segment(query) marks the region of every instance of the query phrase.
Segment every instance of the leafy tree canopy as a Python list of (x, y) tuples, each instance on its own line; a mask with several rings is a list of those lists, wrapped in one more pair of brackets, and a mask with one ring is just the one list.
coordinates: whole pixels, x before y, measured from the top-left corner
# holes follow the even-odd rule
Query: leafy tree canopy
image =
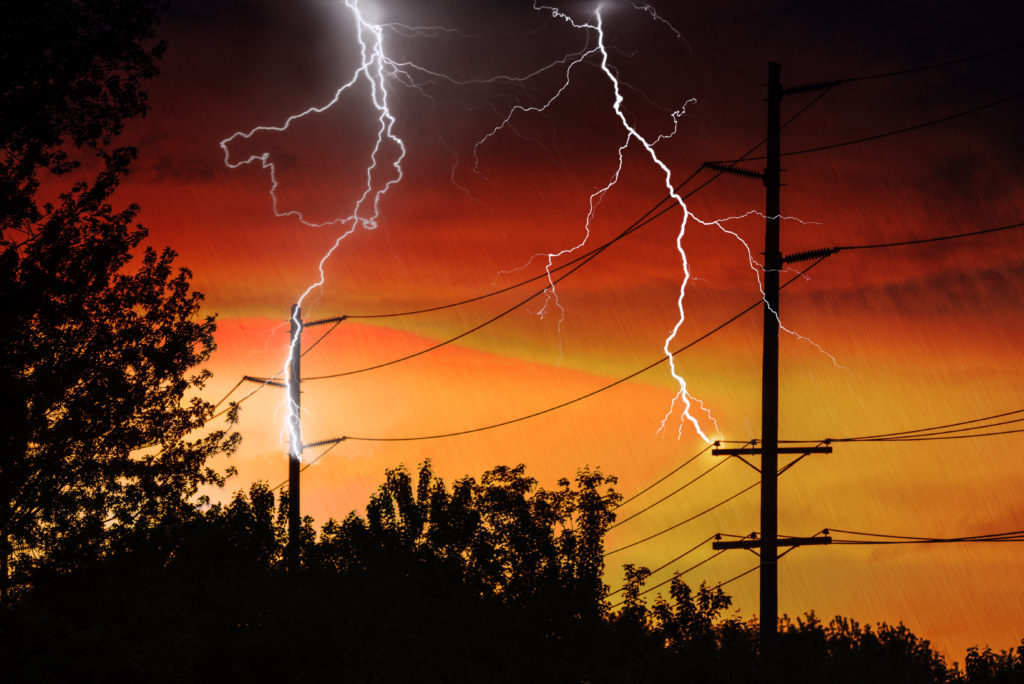
[[(115, 209), (110, 200), (136, 151), (112, 145), (126, 118), (145, 113), (144, 80), (156, 74), (156, 61), (164, 46), (153, 38), (159, 4), (145, 0), (38, 0), (5, 6), (0, 55), (0, 259), (0, 389), (7, 428), (0, 440), (0, 578), (5, 592), (12, 563), (16, 578), (32, 578), (42, 569), (77, 565), (98, 551), (112, 526), (144, 525), (168, 507), (182, 506), (202, 485), (222, 482), (222, 476), (205, 465), (211, 456), (233, 451), (238, 437), (218, 430), (191, 442), (187, 436), (212, 418), (213, 406), (197, 397), (210, 375), (200, 367), (213, 350), (214, 319), (199, 315), (202, 295), (191, 290), (191, 273), (173, 265), (174, 252), (143, 247), (146, 229), (135, 223), (137, 206)], [(83, 160), (99, 170), (91, 180), (64, 181)], [(56, 200), (39, 201), (41, 182)]]

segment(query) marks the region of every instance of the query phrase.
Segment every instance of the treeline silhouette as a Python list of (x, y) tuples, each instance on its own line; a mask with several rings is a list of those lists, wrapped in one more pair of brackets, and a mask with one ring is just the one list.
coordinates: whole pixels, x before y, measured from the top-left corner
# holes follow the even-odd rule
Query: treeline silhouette
[[(493, 468), (477, 480), (466, 476), (447, 486), (424, 462), (414, 475), (402, 466), (388, 471), (364, 514), (326, 522), (317, 534), (310, 517), (303, 519), (300, 572), (283, 571), (288, 499), (257, 483), (225, 504), (174, 507), (153, 518), (111, 526), (97, 544), (101, 550), (19, 589), (0, 617), (0, 656), (7, 681), (179, 680), (196, 677), (375, 682), (424, 681), (491, 682), (631, 682), (642, 681), (747, 682), (757, 680), (757, 622), (727, 614), (732, 600), (719, 588), (691, 587), (676, 576), (667, 593), (648, 604), (639, 596), (648, 571), (628, 565), (624, 604), (612, 613), (603, 582), (603, 535), (614, 519), (615, 479), (589, 467), (548, 491), (527, 475), (523, 466)], [(1024, 642), (1012, 652), (970, 650), (961, 669), (948, 666), (940, 655), (903, 625), (870, 627), (839, 617), (825, 623), (812, 614), (781, 620), (780, 657), (786, 680), (809, 682), (1020, 682), (1024, 676)]]

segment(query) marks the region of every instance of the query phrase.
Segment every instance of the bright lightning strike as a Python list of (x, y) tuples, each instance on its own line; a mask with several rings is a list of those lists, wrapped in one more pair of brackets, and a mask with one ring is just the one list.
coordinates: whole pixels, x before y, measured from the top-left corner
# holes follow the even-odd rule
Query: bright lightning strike
[[(298, 316), (306, 296), (325, 283), (324, 266), (340, 245), (359, 225), (371, 231), (379, 225), (381, 201), (391, 187), (402, 180), (403, 174), (401, 165), (406, 153), (405, 143), (393, 131), (396, 120), (389, 106), (387, 78), (395, 70), (395, 63), (385, 56), (382, 26), (372, 24), (365, 19), (356, 0), (345, 0), (344, 5), (352, 11), (361, 61), (349, 80), (336, 90), (332, 99), (325, 105), (310, 108), (289, 117), (280, 126), (259, 126), (245, 133), (237, 132), (220, 143), (228, 168), (236, 168), (258, 161), (263, 168), (268, 170), (271, 182), (270, 193), (274, 215), (280, 218), (291, 217), (308, 226), (318, 228), (334, 225), (347, 227), (318, 262), (319, 278), (299, 296), (293, 315), (293, 325), (301, 326)], [(370, 86), (370, 105), (377, 114), (378, 126), (376, 140), (367, 166), (365, 187), (350, 215), (319, 222), (310, 221), (299, 210), (282, 210), (279, 206), (277, 169), (268, 152), (253, 155), (241, 161), (232, 161), (229, 146), (238, 139), (247, 140), (257, 133), (286, 131), (292, 123), (309, 115), (322, 113), (335, 105), (363, 77)], [(287, 424), (293, 458), (301, 460), (302, 439), (298, 407), (289, 397), (287, 403)], [(300, 333), (289, 345), (284, 374), (288, 388), (299, 380), (291, 375), (292, 363), (298, 353)], [(381, 160), (388, 142), (399, 151), (390, 163), (386, 164)]]
[[(767, 301), (761, 276), (764, 267), (755, 259), (748, 243), (737, 233), (725, 227), (724, 223), (742, 220), (751, 216), (757, 216), (763, 219), (767, 219), (766, 215), (756, 210), (751, 210), (741, 215), (706, 221), (693, 216), (693, 220), (707, 227), (713, 226), (732, 237), (742, 244), (746, 252), (749, 265), (755, 276), (762, 297), (767, 307)], [(782, 322), (778, 312), (768, 306), (769, 310), (779, 324), (780, 330), (801, 341), (813, 347), (820, 353), (828, 358), (836, 368), (846, 370), (845, 366), (841, 365), (836, 358), (817, 343), (805, 336), (785, 326)], [(805, 225), (820, 225), (820, 222), (808, 221), (797, 217), (780, 215), (771, 217), (789, 221), (793, 221)]]
[[(596, 52), (599, 57), (599, 67), (610, 83), (614, 94), (613, 111), (625, 131), (625, 140), (618, 150), (619, 159), (618, 166), (609, 183), (591, 196), (584, 240), (577, 246), (549, 256), (549, 284), (553, 284), (550, 277), (550, 267), (555, 257), (570, 253), (583, 246), (590, 237), (590, 222), (597, 202), (617, 183), (623, 166), (625, 151), (633, 140), (643, 148), (652, 162), (661, 170), (669, 196), (683, 211), (683, 216), (676, 239), (676, 247), (682, 263), (683, 277), (677, 300), (678, 320), (664, 344), (664, 351), (669, 362), (670, 371), (679, 388), (659, 429), (664, 429), (666, 423), (678, 407), (681, 414), (680, 425), (687, 420), (704, 441), (710, 441), (692, 410), (697, 403), (714, 423), (707, 409), (689, 393), (685, 379), (678, 370), (669, 346), (685, 321), (684, 298), (690, 275), (689, 262), (682, 244), (690, 213), (681, 196), (676, 192), (671, 170), (654, 149), (655, 145), (676, 132), (678, 121), (684, 110), (673, 113), (673, 131), (652, 141), (644, 137), (628, 120), (623, 111), (624, 100), (619, 79), (610, 66), (608, 52), (606, 47), (602, 11), (599, 5), (593, 13), (594, 23), (578, 22), (557, 8), (538, 4), (535, 0), (534, 9), (545, 11), (579, 29), (591, 32), (596, 36), (596, 46), (585, 54), (582, 59)], [(650, 13), (657, 19), (664, 22), (648, 5), (633, 5), (637, 8)], [(566, 83), (545, 106), (549, 106), (568, 85), (568, 77)]]
[[(325, 265), (344, 240), (359, 227), (372, 231), (380, 224), (381, 204), (390, 189), (403, 179), (402, 163), (406, 156), (406, 145), (396, 132), (396, 118), (389, 100), (389, 89), (398, 86), (409, 88), (437, 106), (432, 89), (500, 85), (526, 85), (535, 78), (557, 69), (563, 74), (562, 82), (542, 105), (515, 104), (472, 148), (473, 172), (482, 176), (478, 151), (487, 141), (505, 129), (516, 130), (511, 120), (517, 115), (544, 112), (569, 89), (574, 72), (584, 63), (598, 66), (615, 94), (611, 110), (624, 130), (624, 138), (618, 148), (618, 163), (606, 184), (590, 194), (583, 239), (572, 247), (536, 256), (545, 258), (549, 289), (539, 313), (543, 317), (551, 308), (558, 309), (559, 345), (564, 309), (558, 298), (551, 272), (555, 261), (580, 249), (590, 241), (592, 221), (602, 200), (619, 181), (628, 147), (638, 143), (661, 172), (670, 197), (684, 211), (675, 242), (683, 268), (683, 277), (676, 302), (679, 318), (663, 345), (672, 375), (679, 387), (658, 430), (663, 430), (672, 414), (680, 410), (679, 433), (688, 422), (703, 439), (709, 440), (693, 411), (700, 411), (717, 428), (717, 423), (704, 405), (690, 393), (669, 349), (685, 320), (684, 300), (691, 273), (683, 242), (689, 220), (693, 217), (700, 225), (715, 226), (743, 242), (753, 269), (757, 265), (745, 241), (721, 224), (729, 219), (706, 222), (695, 218), (675, 190), (670, 169), (654, 150), (658, 143), (674, 137), (691, 98), (675, 111), (664, 110), (671, 117), (671, 130), (648, 140), (629, 122), (623, 110), (622, 87), (632, 87), (620, 80), (609, 62), (601, 6), (593, 12), (592, 23), (576, 21), (560, 10), (534, 1), (533, 10), (549, 13), (555, 21), (564, 21), (587, 35), (584, 46), (527, 73), (460, 80), (414, 63), (392, 59), (385, 51), (384, 31), (400, 36), (434, 38), (450, 34), (464, 39), (468, 35), (442, 26), (418, 27), (395, 23), (372, 24), (360, 9), (359, 0), (343, 0), (353, 18), (360, 60), (347, 82), (339, 87), (328, 102), (290, 116), (279, 126), (258, 126), (246, 132), (237, 132), (220, 142), (226, 166), (233, 169), (258, 162), (269, 174), (271, 203), (275, 217), (292, 219), (312, 228), (335, 227), (341, 229), (330, 249), (318, 260), (318, 278), (297, 299), (298, 307), (325, 282)], [(278, 169), (269, 152), (257, 153), (243, 159), (234, 159), (230, 147), (262, 133), (285, 132), (295, 121), (327, 111), (352, 92), (363, 79), (369, 87), (368, 107), (376, 115), (377, 129), (375, 142), (366, 164), (365, 186), (349, 214), (322, 221), (313, 221), (299, 210), (282, 207), (278, 195), (279, 186)], [(301, 458), (301, 434), (298, 406), (287, 401), (287, 427), (295, 458)], [(679, 41), (683, 36), (646, 3), (629, 0), (634, 10), (649, 14), (653, 21), (667, 25)], [(290, 345), (283, 373), (290, 388), (299, 379), (291, 377), (292, 361), (299, 352), (297, 342)], [(468, 194), (468, 189), (456, 182), (454, 165), (451, 174), (452, 184)], [(455, 152), (444, 142), (449, 153)]]

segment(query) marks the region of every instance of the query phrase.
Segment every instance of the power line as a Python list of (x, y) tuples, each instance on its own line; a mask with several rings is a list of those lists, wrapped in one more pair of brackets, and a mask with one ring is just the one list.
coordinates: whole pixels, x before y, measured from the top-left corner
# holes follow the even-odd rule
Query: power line
[[(590, 251), (579, 255), (567, 262), (519, 282), (479, 295), (445, 304), (393, 313), (363, 314), (348, 314), (346, 318), (355, 319), (394, 318), (434, 312), (457, 307), (473, 303), (502, 294), (543, 278), (548, 278), (552, 274), (598, 253), (614, 243), (648, 224), (668, 211), (679, 206), (675, 202), (658, 211), (663, 204), (673, 199), (672, 194), (667, 194), (624, 231), (611, 240), (596, 247)], [(825, 90), (781, 124), (782, 129), (788, 126), (819, 102), (829, 92)], [(706, 168), (702, 164), (672, 190), (676, 194)], [(685, 201), (721, 176), (723, 172), (719, 171), (708, 180), (681, 198)], [(752, 153), (765, 144), (766, 140), (762, 139), (731, 163), (738, 163), (747, 159)]]
[[(649, 572), (648, 577), (653, 575), (701, 548), (703, 546), (714, 539), (715, 535), (714, 534), (681, 554), (673, 558), (657, 568), (647, 571)], [(606, 594), (606, 597), (622, 592), (625, 589), (627, 585), (623, 585), (617, 589)]]
[(885, 72), (861, 76), (839, 79), (836, 83), (851, 83), (907, 75), (949, 66), (1003, 54), (1024, 48), (1024, 43), (975, 54), (959, 58), (901, 70)]
[[(473, 303), (505, 293), (541, 279), (549, 278), (552, 274), (596, 255), (608, 247), (646, 225), (677, 205), (673, 203), (659, 213), (655, 213), (662, 204), (672, 199), (670, 193), (659, 201), (626, 229), (610, 240), (558, 266), (516, 283), (476, 296), (444, 304), (412, 310), (390, 313), (366, 314), (348, 314), (347, 317), (353, 319), (371, 319), (403, 317), (449, 309)], [(675, 194), (695, 178), (705, 168), (701, 165), (672, 190)]]
[(664, 534), (701, 517), (729, 502), (748, 491), (760, 485), (760, 481), (758, 480), (723, 500), (685, 519), (646, 537), (637, 541), (633, 542), (604, 553), (604, 558), (652, 540)]
[[(903, 438), (894, 438), (878, 440), (851, 440), (849, 441), (866, 442), (872, 441), (877, 442), (901, 442), (924, 441), (939, 441), (969, 439), (1024, 433), (1024, 429), (1015, 429), (1013, 430), (1007, 430), (968, 435), (927, 436), (915, 436)], [(845, 440), (832, 440), (835, 441), (847, 441)]]
[[(1013, 101), (1024, 97), (1024, 91), (990, 103), (942, 117), (902, 128), (889, 131), (882, 133), (846, 141), (781, 153), (781, 157), (787, 157), (819, 152), (877, 140), (921, 129), (987, 110)], [(760, 159), (764, 157), (749, 158), (749, 160)]]
[[(921, 129), (973, 114), (993, 108), (1016, 100), (1024, 97), (1024, 91), (999, 100), (941, 117), (909, 126), (869, 136), (792, 151), (780, 153), (782, 157), (787, 157), (819, 152), (877, 140)], [(718, 162), (722, 164), (737, 163), (741, 161), (750, 161), (765, 160), (767, 156), (757, 156), (744, 159), (729, 160)]]
[[(736, 575), (731, 578), (718, 583), (709, 588), (710, 592), (718, 589), (758, 570), (760, 566), (756, 565)], [(663, 581), (656, 585), (642, 591), (637, 595), (642, 595), (670, 583), (674, 577), (683, 574), (694, 568), (690, 568), (677, 574), (673, 577)], [(614, 609), (625, 604), (624, 600), (611, 606), (610, 609)], [(793, 550), (791, 547), (777, 556), (781, 558)], [(701, 564), (711, 560), (725, 551), (720, 551), (711, 557), (702, 562)]]
[(620, 502), (613, 510), (616, 510), (636, 499), (684, 468), (712, 448), (714, 444), (708, 444), (705, 448), (681, 464), (665, 475), (643, 489)]
[(833, 536), (833, 544), (858, 545), (926, 544), (961, 543), (1014, 542), (1024, 541), (1024, 530), (1018, 530), (977, 535), (969, 535), (957, 537), (924, 537), (846, 530), (830, 528), (830, 532), (844, 534), (859, 537), (865, 537), (869, 539), (837, 539)]
[(986, 429), (1024, 422), (1024, 418), (1015, 418), (1013, 419), (980, 425), (971, 425), (964, 427), (949, 429), (929, 431), (915, 431), (910, 433), (892, 436), (871, 438), (863, 438), (855, 441), (902, 441), (935, 437)]
[(958, 239), (1005, 231), (1015, 229), (1024, 228), (1024, 222), (1020, 222), (997, 227), (956, 234), (894, 242), (839, 246), (832, 249), (847, 251), (869, 249), (885, 248), (923, 244)]
[[(719, 583), (712, 587), (711, 588), (712, 591), (735, 581), (759, 569), (760, 565), (755, 565), (749, 569), (729, 579)], [(793, 549), (788, 549), (777, 556), (780, 558), (791, 551)]]
[[(428, 435), (404, 437), (370, 437), (346, 436), (345, 439), (356, 441), (379, 442), (402, 442), (432, 440), (466, 435), (498, 428), (524, 421), (559, 410), (594, 396), (634, 378), (666, 362), (668, 357), (663, 355), (659, 360), (609, 384), (585, 394), (554, 406), (529, 414), (497, 423), (458, 431)], [(759, 300), (729, 319), (690, 342), (671, 352), (672, 357), (694, 346), (760, 306), (763, 300)], [(799, 279), (823, 261), (824, 256), (796, 275), (779, 288), (784, 288)]]
[(568, 277), (598, 256), (602, 251), (615, 242), (641, 226), (634, 226), (613, 240), (598, 249), (593, 251), (584, 259), (578, 262), (574, 267), (531, 295), (483, 322), (461, 333), (418, 351), (399, 358), (354, 370), (316, 376), (302, 377), (303, 381), (314, 381), (349, 376), (379, 369), (406, 361), (428, 353), (453, 343), (496, 322), (518, 309), (545, 292), (553, 288), (555, 284)]
[(1024, 413), (1024, 408), (997, 414), (935, 426), (882, 433), (836, 438), (828, 438), (824, 440), (780, 440), (780, 443), (799, 444), (814, 442), (837, 443), (868, 443), (918, 441), (932, 441), (950, 439), (965, 439), (1022, 433), (1024, 429), (1003, 430), (964, 435), (959, 433), (974, 430), (988, 430), (992, 428), (1024, 422), (1024, 417), (1013, 418), (1009, 420), (997, 420)]
[(716, 463), (665, 496), (634, 513), (629, 516), (610, 525), (608, 529), (614, 529), (652, 509), (681, 492), (727, 462), (727, 459), (721, 459)]
[[(313, 465), (333, 449), (341, 443), (341, 440), (330, 444), (327, 448), (314, 458), (302, 466), (299, 471), (301, 473)], [(269, 490), (271, 492), (275, 491), (288, 484), (288, 480), (286, 479)]]
[[(673, 576), (657, 584), (638, 592), (638, 596), (646, 594), (668, 584), (678, 577), (680, 577), (700, 567), (721, 555), (725, 551), (718, 551), (707, 558), (681, 571), (674, 573)], [(609, 608), (614, 609), (624, 604), (627, 600), (622, 600)]]
[(347, 317), (339, 317), (328, 330), (321, 334), (321, 336), (300, 353), (300, 358), (304, 358), (309, 352), (319, 344), (339, 326)]
[[(974, 423), (979, 423), (1024, 413), (1024, 408), (1015, 410), (978, 418), (924, 428), (919, 428), (886, 433), (873, 434), (859, 437), (848, 437), (833, 441), (856, 441), (870, 439), (876, 439), (897, 436), (908, 435), (912, 433), (931, 432), (957, 427)], [(810, 442), (819, 440), (779, 440), (788, 443), (797, 443)]]

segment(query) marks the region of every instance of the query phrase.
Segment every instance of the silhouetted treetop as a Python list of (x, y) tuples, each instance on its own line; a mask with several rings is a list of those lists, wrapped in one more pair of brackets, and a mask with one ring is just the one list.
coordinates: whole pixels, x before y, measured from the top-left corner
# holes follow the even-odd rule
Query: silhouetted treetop
[[(115, 209), (109, 200), (135, 157), (134, 149), (110, 147), (126, 119), (146, 110), (142, 81), (156, 73), (156, 58), (164, 47), (153, 39), (158, 3), (143, 0), (83, 1), (42, 0), (5, 6), (0, 53), (0, 289), (0, 399), (8, 427), (0, 439), (0, 589), (6, 594), (11, 569), (22, 582), (47, 571), (74, 568), (102, 554), (104, 542), (120, 527), (144, 526), (169, 509), (187, 507), (201, 485), (222, 483), (223, 476), (206, 465), (209, 457), (234, 451), (238, 437), (219, 430), (192, 437), (213, 415), (213, 406), (198, 397), (210, 374), (201, 368), (214, 348), (214, 319), (199, 312), (203, 296), (191, 289), (191, 272), (173, 265), (174, 252), (141, 247), (148, 232), (134, 221), (138, 208)], [(41, 169), (60, 176), (79, 163), (72, 153), (83, 150), (100, 162), (91, 180), (67, 181), (61, 192), (56, 180), (46, 188), (57, 199), (38, 202)]]
[(3, 37), (0, 41), (0, 120), (0, 213), (7, 227), (39, 218), (33, 197), (39, 182), (37, 171), (43, 168), (60, 175), (78, 166), (72, 151), (86, 148), (106, 158), (112, 139), (121, 132), (125, 120), (145, 113), (146, 95), (141, 82), (157, 74), (156, 60), (166, 47), (154, 38), (159, 9), (163, 3), (150, 0), (35, 0), (28, 2), (5, 3)]

